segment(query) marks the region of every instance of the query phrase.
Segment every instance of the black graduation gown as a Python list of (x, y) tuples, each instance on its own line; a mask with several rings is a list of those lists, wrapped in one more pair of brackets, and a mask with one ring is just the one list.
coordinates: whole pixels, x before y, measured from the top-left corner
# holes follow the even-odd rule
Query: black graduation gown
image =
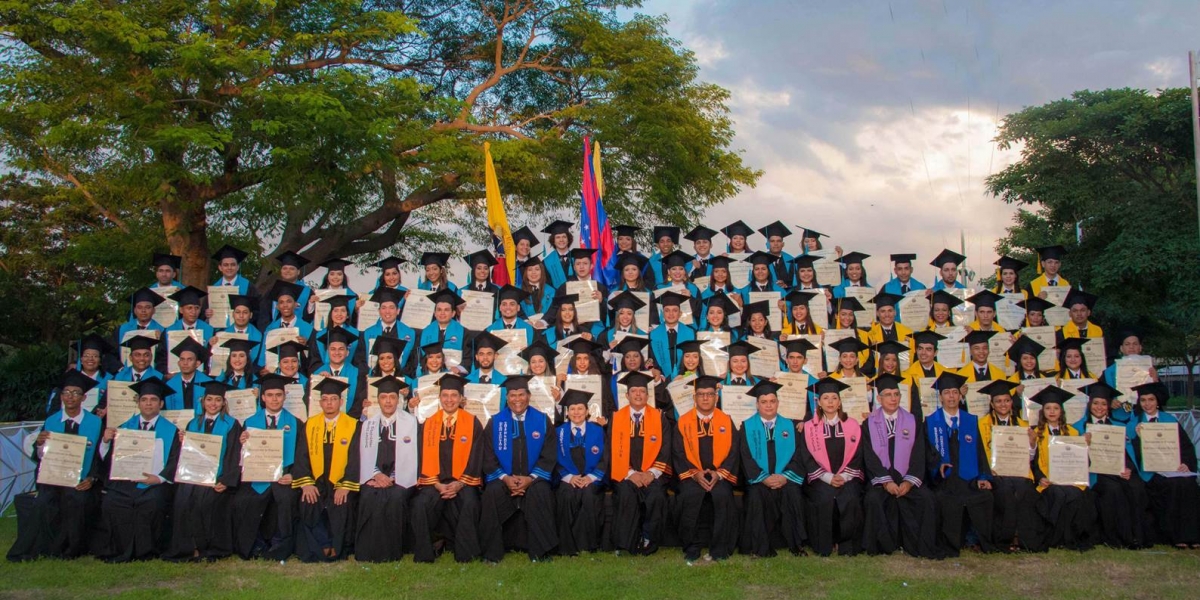
[[(166, 548), (169, 534), (167, 523), (170, 512), (172, 489), (170, 484), (165, 483), (139, 488), (136, 481), (111, 481), (106, 482), (100, 514), (107, 530), (107, 543), (102, 545), (99, 556), (107, 562), (125, 562), (158, 558)], [(158, 475), (168, 481), (173, 479), (176, 468), (181, 441), (175, 436), (164, 460), (164, 466)], [(111, 445), (103, 463), (102, 472), (107, 473), (111, 470), (112, 450)], [(166, 417), (158, 417), (160, 422)]]
[[(299, 490), (292, 488), (290, 484), (271, 483), (263, 493), (258, 493), (249, 482), (239, 485), (232, 502), (232, 521), (234, 537), (234, 550), (243, 560), (258, 557), (281, 562), (292, 555), (295, 545), (295, 529), (299, 498)], [(295, 426), (298, 430), (295, 449), (296, 457), (302, 452), (307, 452), (301, 439), (305, 437), (305, 421), (298, 418)], [(292, 475), (296, 466), (293, 458), (293, 463), (283, 468), (283, 476)]]
[[(557, 483), (555, 494), (556, 511), (555, 518), (558, 528), (559, 554), (569, 556), (577, 555), (580, 551), (591, 552), (599, 551), (601, 545), (601, 534), (605, 520), (604, 497), (605, 487), (603, 482), (595, 482), (583, 488), (578, 488), (560, 481), (565, 474), (560, 467), (556, 467), (554, 478)], [(580, 477), (586, 477), (586, 450), (585, 446), (571, 447), (571, 459)], [(602, 458), (599, 465), (602, 469), (606, 463)], [(593, 423), (587, 427), (599, 427)]]
[[(453, 548), (456, 561), (462, 563), (469, 562), (480, 556), (481, 552), (477, 527), (481, 508), (479, 486), (464, 485), (453, 499), (445, 500), (433, 485), (423, 485), (418, 487), (412, 504), (413, 556), (415, 562), (433, 562), (436, 557), (433, 535), (438, 534)], [(483, 480), (483, 459), (487, 442), (486, 433), (478, 419), (473, 419), (474, 426), (472, 447), (463, 474)], [(452, 436), (439, 444), (439, 482), (445, 484), (453, 481), (453, 445), (457, 437)], [(424, 429), (431, 421), (422, 424), (418, 433), (418, 439), (424, 439)]]
[[(1126, 452), (1125, 463), (1131, 474), (1130, 479), (1124, 479), (1117, 475), (1097, 474), (1091, 490), (1097, 513), (1097, 540), (1110, 547), (1137, 549), (1147, 547), (1154, 542), (1148, 517), (1149, 499), (1145, 482), (1138, 476), (1136, 465)], [(1088, 425), (1094, 423), (1090, 414), (1084, 425), (1084, 434)]]
[[(932, 491), (923, 485), (925, 470), (925, 436), (923, 424), (917, 420), (915, 432), (916, 436), (905, 473), (922, 481), (922, 485), (915, 485), (903, 496), (898, 498), (886, 492), (884, 485), (889, 481), (898, 485), (904, 483), (904, 477), (894, 468), (885, 468), (875, 451), (873, 439), (864, 427), (864, 436), (869, 447), (863, 452), (866, 482), (872, 482), (867, 489), (864, 500), (865, 519), (862, 545), (869, 555), (890, 554), (901, 548), (911, 556), (923, 558), (939, 558), (937, 546), (937, 501)], [(889, 434), (886, 453), (895, 461), (895, 434)]]
[[(849, 478), (840, 489), (818, 479), (809, 478), (804, 487), (805, 495), (806, 529), (811, 544), (815, 552), (822, 556), (830, 556), (837, 545), (838, 555), (854, 555), (860, 551), (863, 522), (863, 508), (862, 504), (863, 484), (859, 478)], [(831, 429), (826, 432), (825, 442), (831, 468), (840, 468), (845, 456), (845, 440), (840, 432)], [(801, 427), (794, 472), (809, 474), (821, 468), (808, 447)], [(866, 440), (860, 440), (857, 449), (847, 465), (848, 469), (863, 472), (863, 451), (867, 444)]]
[[(775, 545), (771, 532), (779, 532), (785, 545), (791, 553), (800, 555), (806, 536), (802, 486), (788, 479), (781, 489), (771, 489), (764, 483), (749, 483), (762, 475), (763, 471), (751, 453), (744, 425), (738, 432), (741, 476), (745, 481), (744, 516), (740, 546), (742, 552), (762, 557), (775, 556)], [(768, 475), (777, 475), (775, 437), (781, 433), (776, 431), (767, 443), (768, 453)], [(789, 435), (796, 436), (797, 446), (801, 443), (800, 432), (794, 428)], [(798, 446), (788, 464), (792, 464), (799, 451)], [(792, 471), (802, 476), (800, 472)]]
[(215, 559), (229, 556), (233, 550), (232, 525), (230, 507), (240, 479), (241, 425), (236, 422), (224, 437), (221, 474), (217, 481), (226, 486), (226, 490), (219, 493), (207, 486), (182, 483), (177, 485), (173, 507), (171, 543), (163, 557), (170, 560)]
[[(404, 546), (403, 542), (409, 514), (408, 504), (414, 488), (395, 485), (385, 488), (377, 488), (365, 484), (360, 487), (358, 497), (356, 535), (354, 544), (356, 560), (360, 562), (387, 562), (399, 560), (403, 556)], [(376, 466), (380, 472), (392, 476), (395, 471), (395, 448), (396, 440), (391, 437), (392, 431), (382, 427), (379, 432)], [(372, 433), (364, 430), (365, 424), (360, 427), (349, 459), (359, 464), (359, 437)], [(418, 439), (411, 444), (414, 453), (419, 451)]]
[[(1000, 548), (1005, 548), (1015, 541), (1015, 547), (1030, 552), (1042, 552), (1046, 550), (1043, 521), (1038, 512), (1038, 503), (1040, 499), (1034, 480), (1025, 477), (1003, 476), (992, 476), (992, 486), (993, 510), (992, 539)], [(1016, 425), (1015, 420), (1007, 424)]]
[[(536, 477), (521, 497), (511, 496), (506, 484), (498, 479), (486, 483), (482, 495), (479, 534), (483, 557), (486, 561), (499, 562), (508, 549), (525, 549), (531, 561), (542, 559), (558, 545), (554, 498), (550, 480)], [(549, 417), (544, 416), (544, 442), (535, 463), (535, 467), (552, 474), (557, 460), (555, 430)], [(525, 436), (517, 436), (512, 440), (513, 448), (512, 472), (507, 475), (530, 476), (527, 459)], [(484, 456), (485, 474), (503, 469), (491, 446), (497, 421), (493, 418), (485, 431), (488, 442)]]
[[(70, 559), (82, 556), (89, 551), (94, 528), (99, 519), (101, 479), (105, 466), (98, 452), (94, 452), (89, 477), (93, 478), (93, 485), (89, 490), (81, 491), (68, 487), (37, 484), (37, 494), (23, 494), (14, 498), (18, 520), (18, 535), (7, 555), (7, 559), (14, 562), (46, 557)], [(41, 461), (40, 452), (35, 448), (31, 457), (36, 463)]]
[(613, 472), (612, 461), (612, 450), (615, 444), (629, 444), (630, 468), (636, 469), (642, 465), (646, 438), (657, 435), (662, 442), (655, 461), (669, 466), (672, 461), (672, 447), (676, 443), (673, 423), (663, 414), (661, 431), (650, 431), (643, 425), (641, 432), (631, 427), (630, 438), (623, 440), (615, 440), (611, 420), (608, 429), (608, 436), (603, 463), (613, 480), (612, 488), (614, 504), (612, 528), (614, 545), (617, 550), (648, 555), (656, 552), (663, 539), (663, 530), (667, 498), (666, 494), (670, 473), (666, 472), (645, 487), (639, 487), (626, 478), (626, 474)]
[[(933, 467), (939, 474), (933, 477), (933, 490), (937, 498), (941, 526), (939, 541), (939, 554), (944, 557), (957, 557), (965, 541), (968, 525), (973, 526), (982, 550), (989, 553), (994, 548), (993, 525), (994, 501), (992, 491), (979, 489), (976, 480), (966, 481), (955, 474), (960, 464), (958, 436), (950, 436), (950, 456), (941, 458), (936, 451), (932, 451), (933, 458), (939, 465), (943, 463), (953, 465), (949, 478), (942, 478), (937, 466)], [(981, 471), (989, 467), (982, 443), (976, 443), (976, 458)], [(1023, 478), (1008, 478), (1023, 481), (1029, 481)], [(990, 481), (996, 486), (997, 477)]]
[[(711, 557), (718, 560), (728, 558), (736, 548), (738, 537), (739, 519), (733, 493), (735, 484), (719, 476), (713, 488), (707, 492), (692, 478), (680, 479), (676, 499), (678, 518), (678, 532), (687, 560), (699, 559), (701, 547), (698, 534), (700, 514), (706, 497), (711, 498), (713, 510), (712, 535), (709, 550)], [(733, 426), (727, 434), (731, 439), (729, 453), (719, 464), (714, 462), (713, 436), (722, 434), (714, 429), (710, 435), (699, 437), (699, 465), (692, 464), (687, 457), (681, 431), (677, 425), (675, 435), (678, 442), (672, 447), (673, 467), (676, 473), (683, 473), (690, 469), (723, 469), (736, 477), (740, 460), (739, 435)], [(689, 418), (700, 419), (698, 415)]]
[[(1155, 527), (1154, 533), (1157, 542), (1164, 544), (1200, 544), (1200, 490), (1195, 477), (1164, 477), (1155, 473), (1146, 484), (1150, 507)], [(1182, 463), (1186, 465), (1192, 473), (1197, 473), (1197, 462), (1195, 448), (1187, 433), (1177, 424)], [(1140, 439), (1133, 444), (1137, 464), (1142, 464)]]
[[(350, 440), (339, 439), (334, 435), (324, 438), (322, 458), (324, 464), (321, 476), (314, 479), (319, 496), (315, 504), (303, 501), (302, 488), (299, 492), (296, 555), (304, 562), (322, 562), (346, 557), (352, 547), (354, 531), (354, 511), (358, 493), (350, 491), (341, 506), (334, 502), (336, 487), (342, 481), (330, 481), (329, 474), (335, 450), (347, 452), (347, 462), (342, 480), (357, 484), (359, 467), (356, 450), (360, 426), (356, 423), (355, 430)], [(306, 428), (297, 435), (294, 475), (295, 479), (312, 478), (314, 471), (310, 458)], [(326, 557), (323, 550), (332, 548), (333, 557)]]
[[(1083, 551), (1091, 548), (1095, 543), (1092, 538), (1096, 518), (1094, 502), (1089, 490), (1067, 485), (1052, 485), (1040, 492), (1037, 507), (1038, 513), (1043, 519), (1043, 546)], [(1049, 475), (1042, 472), (1039, 465), (1040, 451), (1039, 446), (1031, 463), (1034, 480), (1039, 481)]]

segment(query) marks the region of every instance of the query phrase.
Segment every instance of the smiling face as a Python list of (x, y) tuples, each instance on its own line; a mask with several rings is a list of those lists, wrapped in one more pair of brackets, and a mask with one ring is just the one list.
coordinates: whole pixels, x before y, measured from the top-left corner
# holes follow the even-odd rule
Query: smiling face
[(224, 278), (231, 280), (238, 274), (239, 264), (237, 260), (233, 258), (227, 257), (220, 260), (218, 264), (218, 269)]
[(282, 408), (286, 398), (286, 392), (282, 389), (269, 389), (261, 391), (261, 399), (265, 409), (271, 412), (279, 412)]
[(530, 391), (523, 389), (517, 390), (509, 390), (507, 396), (507, 405), (514, 415), (519, 415), (524, 414), (530, 403)]
[(152, 419), (160, 413), (163, 405), (163, 399), (157, 395), (151, 394), (143, 394), (138, 397), (137, 403), (139, 411), (143, 419), (148, 421)]
[(842, 406), (842, 402), (840, 396), (837, 392), (828, 392), (820, 395), (818, 401), (819, 406), (824, 416), (831, 419), (838, 416)]
[(1002, 418), (1005, 418), (1012, 414), (1013, 404), (1013, 399), (1011, 395), (1006, 394), (1002, 394), (991, 397), (990, 404), (993, 411)]
[(778, 413), (778, 398), (776, 394), (762, 394), (757, 399), (756, 405), (759, 416), (764, 420), (770, 420), (775, 418)]

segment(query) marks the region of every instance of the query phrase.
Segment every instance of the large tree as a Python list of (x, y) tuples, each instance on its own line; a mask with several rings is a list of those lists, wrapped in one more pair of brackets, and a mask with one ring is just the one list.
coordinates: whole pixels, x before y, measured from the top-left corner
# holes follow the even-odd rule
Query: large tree
[[(1059, 242), (1069, 248), (1063, 272), (1070, 281), (1101, 297), (1096, 313), (1114, 345), (1119, 331), (1132, 325), (1146, 332), (1149, 352), (1187, 367), (1189, 397), (1192, 388), (1191, 371), (1200, 357), (1200, 232), (1198, 228), (1189, 92), (1185, 89), (1170, 89), (1152, 93), (1131, 88), (1099, 91), (1080, 91), (1067, 98), (1011, 114), (1003, 119), (997, 141), (1002, 148), (1019, 147), (1022, 159), (987, 180), (989, 190), (1003, 200), (1021, 207), (1007, 237), (998, 242), (997, 251), (1033, 259), (1032, 248)], [(1031, 266), (1022, 280), (1035, 275)]]
[[(73, 235), (59, 237), (74, 247), (113, 248), (113, 239), (126, 249), (167, 249), (184, 257), (184, 283), (201, 286), (209, 282), (208, 252), (225, 240), (254, 245), (265, 258), (294, 249), (317, 263), (330, 258), (358, 257), (361, 261), (388, 251), (410, 256), (428, 244), (461, 248), (462, 235), (484, 237), (481, 144), (490, 140), (511, 215), (518, 219), (553, 213), (576, 204), (584, 134), (603, 143), (607, 207), (614, 220), (686, 223), (759, 177), (729, 146), (733, 135), (724, 89), (698, 81), (694, 55), (665, 33), (663, 20), (639, 15), (621, 18), (636, 0), (391, 0), (209, 0), (0, 1), (0, 136), (14, 177), (5, 193), (6, 206), (37, 199), (36, 208), (4, 214), (7, 226), (22, 223), (37, 211), (58, 214)], [(260, 261), (259, 283), (265, 287), (275, 275), (269, 260)], [(122, 280), (106, 291), (110, 298), (129, 288)]]

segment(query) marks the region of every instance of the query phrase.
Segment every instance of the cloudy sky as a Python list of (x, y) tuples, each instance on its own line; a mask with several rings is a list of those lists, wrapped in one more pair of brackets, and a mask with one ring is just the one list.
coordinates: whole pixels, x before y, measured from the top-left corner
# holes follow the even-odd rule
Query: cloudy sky
[[(729, 88), (739, 147), (748, 163), (765, 171), (758, 186), (709, 211), (708, 224), (726, 224), (767, 206), (761, 217), (745, 219), (756, 228), (777, 218), (827, 233), (847, 251), (858, 250), (876, 256), (866, 264), (873, 284), (882, 285), (889, 252), (917, 252), (923, 265), (945, 246), (958, 250), (960, 229), (966, 234), (970, 267), (986, 273), (996, 256), (992, 247), (1011, 222), (1012, 208), (984, 193), (983, 179), (1015, 160), (1017, 152), (996, 150), (993, 141), (999, 116), (1067, 96), (1075, 90), (1126, 87), (1149, 89), (1187, 86), (1187, 49), (1200, 49), (1200, 1), (961, 1), (648, 0), (640, 12), (667, 15), (671, 34), (696, 53), (703, 79)], [(918, 268), (917, 277), (930, 283), (933, 267)], [(789, 251), (800, 243), (789, 238)], [(765, 243), (755, 235), (752, 246)]]

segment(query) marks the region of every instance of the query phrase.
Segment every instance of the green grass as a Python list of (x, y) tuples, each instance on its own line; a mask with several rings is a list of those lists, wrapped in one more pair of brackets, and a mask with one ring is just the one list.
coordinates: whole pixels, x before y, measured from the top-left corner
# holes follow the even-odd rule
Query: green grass
[[(1200, 551), (1181, 552), (1162, 547), (1139, 552), (1099, 549), (1084, 554), (1056, 551), (1043, 555), (1003, 556), (967, 555), (958, 559), (935, 562), (898, 556), (841, 558), (787, 557), (756, 559), (738, 556), (726, 562), (686, 566), (678, 549), (665, 549), (652, 557), (617, 557), (609, 553), (557, 559), (545, 564), (530, 564), (522, 554), (512, 554), (500, 565), (457, 565), (448, 554), (431, 565), (416, 565), (408, 558), (398, 564), (368, 565), (350, 561), (329, 565), (282, 564), (231, 559), (212, 564), (175, 564), (156, 561), (124, 565), (107, 565), (90, 558), (72, 561), (46, 560), (0, 566), (0, 598), (72, 598), (102, 596), (162, 599), (180, 597), (325, 599), (363, 597), (426, 598), (520, 597), (529, 599), (648, 598), (699, 600), (703, 598), (863, 598), (880, 597), (920, 599), (985, 597), (1050, 598), (1195, 598), (1200, 596)], [(15, 536), (15, 518), (0, 517), (0, 550), (6, 551)]]

